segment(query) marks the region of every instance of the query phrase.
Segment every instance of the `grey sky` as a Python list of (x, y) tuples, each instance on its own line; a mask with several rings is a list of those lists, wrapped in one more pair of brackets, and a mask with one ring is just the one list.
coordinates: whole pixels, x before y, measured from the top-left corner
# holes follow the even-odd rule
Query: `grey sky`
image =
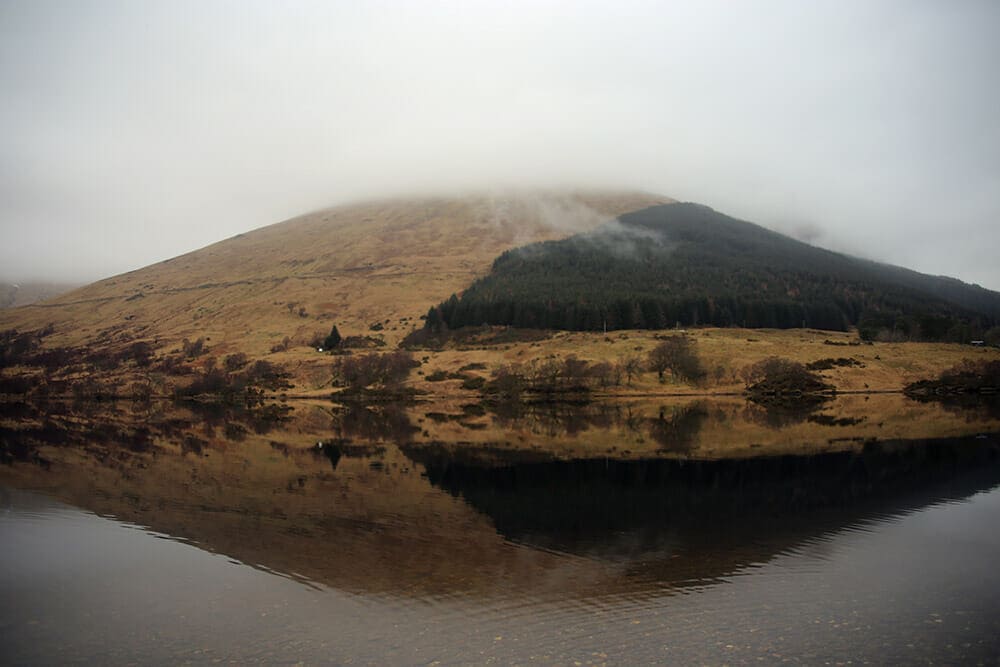
[(964, 1), (614, 2), (188, 2), (0, 1), (0, 279), (92, 279), (139, 267), (324, 205), (384, 194), (498, 187), (575, 185), (638, 188), (696, 202), (838, 249), (1000, 289), (1000, 3)]

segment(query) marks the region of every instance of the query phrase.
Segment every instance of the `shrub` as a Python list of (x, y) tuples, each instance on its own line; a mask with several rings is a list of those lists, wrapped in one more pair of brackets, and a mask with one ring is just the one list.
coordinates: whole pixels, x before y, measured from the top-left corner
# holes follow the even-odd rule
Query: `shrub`
[(277, 343), (270, 348), (270, 353), (276, 353), (286, 351), (290, 348), (291, 340), (287, 335), (281, 342)]
[[(612, 380), (614, 373), (614, 367), (606, 362), (594, 364), (571, 355), (561, 360), (553, 358), (542, 360), (535, 360), (527, 364), (507, 364), (497, 367), (492, 373), (490, 381), (482, 383), (481, 387), (487, 393), (506, 398), (515, 398), (524, 392), (543, 394), (564, 393), (587, 393), (596, 385), (606, 387)], [(479, 383), (480, 378), (470, 378), (465, 381), (469, 388), (480, 388)]]
[(355, 335), (357, 336), (348, 336), (343, 338), (340, 344), (340, 348), (370, 349), (384, 347), (386, 344), (384, 340), (378, 337)]
[(428, 375), (427, 375), (425, 379), (430, 382), (439, 382), (448, 379), (448, 373), (443, 370), (438, 370)]
[(828, 370), (837, 367), (859, 367), (863, 368), (865, 364), (853, 358), (847, 358), (841, 357), (839, 358), (826, 358), (811, 362), (805, 366), (807, 370), (816, 371)]
[(472, 370), (486, 370), (487, 367), (486, 364), (479, 362), (474, 362), (465, 365), (459, 368), (459, 372), (471, 371)]
[(488, 392), (507, 399), (516, 399), (525, 391), (527, 384), (521, 365), (511, 364), (506, 364), (498, 367), (493, 371), (490, 382), (485, 387)]
[(333, 368), (336, 385), (355, 391), (359, 391), (374, 387), (385, 389), (398, 387), (408, 376), (411, 369), (420, 366), (406, 350), (383, 354), (370, 354), (338, 358)]
[[(231, 400), (239, 397), (250, 398), (258, 396), (266, 390), (277, 391), (290, 387), (288, 380), (288, 374), (279, 367), (266, 361), (258, 360), (241, 371), (217, 367), (212, 359), (187, 387), (176, 390), (175, 395), (179, 397), (185, 397), (205, 395)], [(229, 357), (223, 365), (228, 365)]]
[(486, 383), (486, 378), (474, 376), (469, 376), (464, 379), (462, 383), (462, 388), (470, 390), (478, 390), (483, 388)]
[(235, 371), (245, 366), (248, 362), (247, 354), (242, 353), (235, 353), (227, 356), (224, 360), (223, 364), (226, 371), (231, 372)]
[(769, 357), (741, 370), (739, 375), (746, 385), (748, 392), (758, 394), (798, 394), (815, 393), (830, 389), (815, 373), (809, 370), (801, 363), (777, 357)]
[(1000, 360), (984, 361), (977, 361), (966, 359), (958, 364), (942, 372), (937, 380), (923, 380), (907, 386), (905, 392), (912, 394), (982, 393), (994, 394), (1000, 391)]
[(151, 365), (153, 354), (153, 348), (149, 343), (140, 341), (132, 344), (128, 349), (127, 356), (131, 357), (139, 368), (146, 368)]
[[(589, 375), (600, 387), (605, 388), (609, 387), (614, 381), (615, 375), (613, 365), (608, 362), (601, 362), (592, 365), (589, 370)], [(616, 384), (620, 384), (620, 379), (619, 377)]]
[(200, 337), (192, 343), (185, 337), (182, 342), (182, 352), (184, 356), (189, 359), (195, 358), (203, 354), (207, 351), (204, 339)]

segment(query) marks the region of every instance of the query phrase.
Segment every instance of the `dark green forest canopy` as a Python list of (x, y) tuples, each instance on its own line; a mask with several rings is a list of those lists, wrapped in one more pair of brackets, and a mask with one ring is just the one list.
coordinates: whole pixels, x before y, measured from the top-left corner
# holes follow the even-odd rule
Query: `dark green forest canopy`
[(459, 298), (454, 296), (429, 312), (426, 327), (432, 330), (484, 324), (571, 330), (655, 329), (699, 325), (783, 328), (807, 327), (842, 331), (856, 324), (864, 336), (892, 336), (896, 338), (969, 341), (1000, 321), (1000, 294), (953, 279), (930, 276), (817, 248), (751, 223), (731, 218), (702, 205), (684, 203), (656, 206), (621, 216), (592, 232), (557, 241), (532, 244), (503, 253), (494, 262), (490, 274), (474, 282)]

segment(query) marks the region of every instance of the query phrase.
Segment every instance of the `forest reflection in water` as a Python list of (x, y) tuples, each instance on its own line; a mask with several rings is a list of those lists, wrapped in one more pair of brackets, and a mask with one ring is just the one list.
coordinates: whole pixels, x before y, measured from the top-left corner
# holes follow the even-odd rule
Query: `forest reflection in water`
[[(1000, 424), (988, 406), (970, 410), (886, 396), (846, 397), (806, 411), (775, 410), (732, 399), (618, 403), (343, 405), (304, 402), (249, 410), (178, 404), (0, 404), (0, 485), (43, 492), (62, 501), (322, 591), (339, 591), (371, 600), (472, 602), (493, 606), (519, 600), (528, 606), (650, 600), (727, 584), (732, 578), (817, 548), (852, 532), (882, 531), (896, 519), (993, 490), (1000, 482)], [(860, 577), (868, 587), (885, 575), (883, 563)], [(974, 554), (955, 554), (957, 564)]]
[[(661, 581), (701, 580), (685, 560), (701, 562), (709, 578), (767, 558), (825, 533), (944, 500), (965, 497), (1000, 483), (995, 434), (1000, 428), (989, 413), (960, 411), (883, 396), (876, 415), (863, 411), (873, 402), (861, 400), (797, 412), (732, 401), (672, 403), (396, 405), (299, 405), (239, 410), (193, 404), (181, 409), (172, 404), (54, 405), (4, 404), (0, 432), (5, 482), (50, 492), (75, 505), (132, 521), (244, 561), (327, 585), (366, 589), (371, 574), (353, 576), (351, 563), (327, 554), (335, 543), (337, 553), (380, 551), (378, 531), (391, 527), (390, 551), (406, 551), (405, 560), (432, 559), (449, 564), (444, 579), (403, 586), (451, 591), (492, 585), (462, 558), (465, 547), (449, 555), (443, 545), (489, 543), (501, 569), (508, 542), (615, 563), (630, 559), (671, 561), (679, 576), (657, 569)], [(251, 532), (272, 531), (273, 540), (243, 540), (246, 524), (266, 520)], [(598, 567), (593, 580), (610, 585)]]

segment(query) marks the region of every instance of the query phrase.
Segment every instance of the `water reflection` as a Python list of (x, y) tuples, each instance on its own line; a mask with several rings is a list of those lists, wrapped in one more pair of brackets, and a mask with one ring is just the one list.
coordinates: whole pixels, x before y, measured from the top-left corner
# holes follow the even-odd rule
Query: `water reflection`
[(0, 413), (0, 482), (45, 491), (75, 505), (132, 522), (269, 571), (351, 592), (420, 598), (461, 595), (581, 597), (643, 593), (718, 579), (834, 532), (950, 499), (965, 497), (1000, 483), (995, 436), (1000, 425), (896, 398), (895, 411), (857, 399), (826, 406), (799, 419), (774, 419), (741, 401), (715, 402), (503, 405), (334, 405), (305, 403), (256, 411), (162, 404), (5, 404)]
[(970, 420), (977, 420), (981, 421), (995, 419), (1000, 419), (1000, 395), (993, 393), (975, 394), (953, 393), (940, 395), (913, 395), (911, 399), (924, 404), (939, 404), (951, 413), (960, 415)]
[(1000, 423), (987, 414), (886, 396), (844, 397), (798, 416), (782, 415), (736, 400), (517, 405), (443, 404), (348, 406), (304, 402), (249, 411), (166, 404), (0, 404), (0, 488), (35, 489), (87, 512), (13, 493), (0, 522), (3, 543), (0, 622), (6, 652), (24, 664), (61, 662), (71, 655), (96, 662), (203, 661), (226, 655), (238, 661), (371, 662), (532, 662), (711, 663), (781, 660), (783, 655), (814, 663), (859, 656), (881, 662), (912, 662), (924, 658), (953, 663), (996, 656), (996, 513), (1000, 505)]
[(336, 407), (333, 411), (333, 427), (339, 438), (343, 439), (358, 438), (371, 441), (384, 441), (400, 443), (408, 442), (418, 430), (411, 421), (404, 407), (397, 403), (359, 404), (354, 403)]
[(517, 461), (487, 465), (409, 448), (404, 451), (423, 465), (432, 484), (464, 500), (491, 519), (497, 530), (509, 539), (543, 549), (629, 563), (631, 572), (654, 573), (658, 582), (676, 585), (697, 584), (728, 574), (834, 532), (880, 518), (899, 515), (945, 500), (962, 499), (1000, 484), (1000, 449), (995, 438), (971, 437), (919, 442), (869, 443), (859, 450), (812, 455), (719, 460), (653, 459), (630, 461), (599, 459), (560, 461)]
[[(483, 408), (489, 415), (494, 425), (503, 430), (518, 430), (527, 428), (533, 433), (550, 437), (575, 437), (589, 430), (608, 431), (615, 429), (624, 430), (635, 436), (647, 436), (660, 445), (662, 451), (686, 452), (692, 448), (703, 423), (709, 416), (709, 402), (701, 400), (689, 404), (656, 406), (652, 414), (648, 415), (634, 404), (624, 403), (586, 403), (550, 402), (530, 403), (512, 402), (489, 403)], [(468, 427), (469, 422), (459, 422)]]

